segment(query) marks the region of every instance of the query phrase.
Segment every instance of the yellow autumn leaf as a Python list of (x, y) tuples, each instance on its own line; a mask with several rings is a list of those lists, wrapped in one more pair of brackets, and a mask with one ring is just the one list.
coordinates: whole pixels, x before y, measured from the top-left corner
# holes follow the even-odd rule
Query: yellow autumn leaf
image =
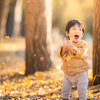
[(46, 91), (46, 94), (49, 94), (49, 91)]
[(34, 95), (37, 95), (38, 93), (39, 92), (35, 91)]
[(35, 89), (35, 87), (33, 87), (33, 92)]
[(12, 72), (10, 72), (10, 76), (14, 76), (14, 73)]
[(6, 39), (9, 39), (9, 36), (5, 36)]
[(51, 96), (54, 98), (58, 98), (58, 95), (54, 94)]
[(75, 93), (78, 94), (78, 91), (76, 89)]
[(7, 79), (6, 82), (9, 83), (11, 82)]
[(33, 79), (32, 78), (30, 74), (27, 78), (29, 80)]
[(63, 4), (62, 0), (61, 2), (60, 0), (59, 3)]
[(49, 51), (49, 49), (46, 50)]
[(46, 79), (44, 76), (43, 78), (44, 82)]
[(30, 96), (34, 95), (34, 92), (30, 92), (29, 94)]
[(22, 79), (22, 82), (26, 82), (27, 80), (26, 79)]

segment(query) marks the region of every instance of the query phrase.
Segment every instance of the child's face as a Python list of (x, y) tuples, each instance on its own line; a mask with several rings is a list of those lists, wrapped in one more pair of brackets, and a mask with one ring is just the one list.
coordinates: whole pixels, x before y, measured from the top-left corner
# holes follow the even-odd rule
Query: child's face
[(83, 35), (82, 28), (78, 26), (78, 24), (77, 24), (73, 26), (72, 26), (69, 31), (69, 33), (66, 32), (66, 35), (70, 37), (69, 38), (73, 41), (71, 42), (77, 42), (81, 39)]

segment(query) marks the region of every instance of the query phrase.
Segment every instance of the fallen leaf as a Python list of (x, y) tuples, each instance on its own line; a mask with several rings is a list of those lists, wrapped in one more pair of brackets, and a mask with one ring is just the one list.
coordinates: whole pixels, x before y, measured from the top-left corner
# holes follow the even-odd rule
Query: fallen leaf
[(43, 61), (44, 59), (44, 57), (42, 57), (41, 56), (40, 61)]
[(5, 36), (6, 39), (9, 39), (9, 36)]
[(58, 1), (62, 4), (64, 3), (62, 1)]
[(49, 51), (49, 49), (46, 50)]

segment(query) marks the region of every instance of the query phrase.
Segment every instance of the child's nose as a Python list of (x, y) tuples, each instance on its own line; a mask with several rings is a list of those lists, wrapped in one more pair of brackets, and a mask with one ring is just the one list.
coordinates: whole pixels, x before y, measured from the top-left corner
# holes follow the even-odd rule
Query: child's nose
[(78, 28), (76, 31), (77, 32), (79, 32)]

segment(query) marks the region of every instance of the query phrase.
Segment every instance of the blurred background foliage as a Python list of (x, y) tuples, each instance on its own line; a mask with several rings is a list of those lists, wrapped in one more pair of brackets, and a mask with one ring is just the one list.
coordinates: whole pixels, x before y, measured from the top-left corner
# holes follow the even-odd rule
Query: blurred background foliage
[[(92, 27), (93, 19), (93, 0), (52, 0), (52, 28), (53, 30), (56, 26), (56, 29), (58, 29), (60, 34), (63, 34), (65, 37), (65, 27), (68, 21), (72, 19), (76, 19), (81, 21), (84, 24), (85, 28), (85, 34), (88, 34), (90, 36), (92, 33), (92, 29), (93, 25)], [(28, 1), (24, 0), (23, 0), (21, 9), (22, 11), (21, 15), (20, 16), (19, 18), (17, 14), (14, 14), (15, 10), (17, 5), (16, 4), (17, 0), (10, 0), (9, 7), (8, 15), (7, 19), (6, 28), (6, 34), (4, 35), (7, 35), (11, 37), (13, 36), (14, 30), (14, 19), (17, 15), (17, 21), (20, 21), (20, 27), (21, 25), (20, 32), (20, 36), (24, 36), (25, 32), (24, 19), (25, 21), (25, 3)], [(17, 11), (19, 10), (17, 7)], [(19, 3), (21, 3), (20, 1)]]
[(93, 21), (93, 0), (58, 0), (60, 1), (56, 0), (53, 0), (52, 11), (53, 11), (52, 18), (52, 27), (55, 28), (53, 27), (58, 27), (60, 31), (61, 34), (65, 35), (65, 27), (68, 21), (72, 19), (76, 19), (81, 21), (85, 27), (85, 34), (92, 34), (92, 29), (93, 25), (92, 27)]

